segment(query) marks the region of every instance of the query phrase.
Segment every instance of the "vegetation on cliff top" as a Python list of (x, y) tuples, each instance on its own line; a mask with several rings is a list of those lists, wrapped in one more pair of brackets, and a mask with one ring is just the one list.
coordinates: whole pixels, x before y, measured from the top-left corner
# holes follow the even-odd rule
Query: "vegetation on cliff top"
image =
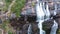
[(25, 0), (17, 0), (13, 6), (12, 7), (11, 11), (15, 13), (16, 13), (17, 18), (19, 15), (20, 17), (20, 13), (25, 4)]
[[(16, 0), (16, 1), (11, 8), (11, 12), (14, 12), (18, 18), (20, 15), (20, 13), (25, 4), (25, 1), (27, 0)], [(6, 12), (9, 6), (13, 0), (5, 0), (6, 4), (5, 8), (4, 9)]]

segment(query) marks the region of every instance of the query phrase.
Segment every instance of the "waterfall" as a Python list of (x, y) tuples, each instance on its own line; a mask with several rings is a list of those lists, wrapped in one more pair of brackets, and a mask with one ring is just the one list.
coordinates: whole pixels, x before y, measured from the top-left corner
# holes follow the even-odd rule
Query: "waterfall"
[(32, 25), (30, 23), (28, 29), (28, 34), (32, 34)]
[(37, 21), (44, 20), (44, 15), (45, 15), (42, 8), (42, 3), (39, 4), (38, 2), (36, 5), (36, 11), (37, 17)]
[(51, 30), (50, 34), (56, 34), (57, 28), (58, 30), (58, 25), (56, 21), (54, 19), (54, 23), (51, 29)]
[(46, 14), (48, 20), (50, 17), (50, 13), (47, 3), (46, 6)]
[[(50, 34), (56, 34), (56, 32), (58, 28), (58, 24), (54, 19), (54, 23), (51, 29), (51, 30)], [(56, 13), (57, 7), (55, 3), (55, 8), (54, 15), (58, 14)]]
[(48, 4), (45, 4), (43, 1), (43, 8), (45, 15), (45, 21), (50, 19), (50, 12), (48, 6)]
[(57, 11), (57, 5), (55, 3), (55, 7), (54, 14), (55, 16), (57, 14), (56, 9)]
[[(50, 14), (47, 3), (46, 6), (46, 10), (44, 4), (46, 3), (41, 4), (43, 3), (38, 1), (40, 0), (37, 0), (36, 9), (37, 18), (37, 22), (39, 22), (38, 25), (39, 30), (39, 34), (46, 34), (44, 30), (42, 28), (42, 24), (45, 20), (49, 20), (50, 18)], [(58, 30), (58, 25), (56, 21), (54, 19), (54, 23), (51, 29), (51, 30), (50, 34), (56, 34), (57, 28)], [(55, 10), (54, 15), (56, 15), (56, 11)], [(55, 8), (56, 8), (56, 7), (55, 6)], [(44, 20), (44, 18), (45, 18), (45, 19)]]
[(39, 3), (39, 0), (37, 4), (36, 3), (36, 8), (37, 20), (39, 22), (38, 25), (39, 30), (39, 34), (45, 34), (45, 32), (42, 28), (42, 24), (44, 21), (44, 19), (45, 13), (43, 12), (42, 3)]

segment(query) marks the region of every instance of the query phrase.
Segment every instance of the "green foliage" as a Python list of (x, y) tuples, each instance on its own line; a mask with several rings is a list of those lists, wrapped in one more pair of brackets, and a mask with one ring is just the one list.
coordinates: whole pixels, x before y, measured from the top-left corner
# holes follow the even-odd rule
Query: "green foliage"
[[(24, 7), (25, 3), (26, 0), (16, 0), (15, 4), (12, 6), (11, 11), (12, 12), (16, 13), (16, 16), (19, 17), (20, 15), (21, 9)], [(6, 4), (6, 5), (3, 10), (6, 11), (7, 11), (7, 10), (9, 6), (13, 0), (5, 0)]]
[(4, 8), (3, 7), (3, 11), (6, 11), (13, 0), (5, 0), (5, 4), (6, 4)]
[(14, 0), (5, 0), (6, 4), (6, 6), (7, 6)]
[(15, 4), (12, 6), (11, 11), (17, 14), (16, 15), (18, 18), (20, 16), (20, 12), (22, 8), (23, 8), (25, 4), (25, 0), (16, 0)]
[(32, 3), (33, 8), (35, 5), (35, 3)]
[(9, 30), (9, 25), (8, 27), (9, 21), (8, 19), (6, 22), (5, 20), (2, 24), (2, 28), (7, 31)]
[(60, 29), (58, 29), (57, 32), (57, 34), (60, 34)]
[(8, 34), (14, 34), (10, 31), (8, 31)]
[(6, 29), (6, 24), (4, 22), (2, 25), (3, 30), (4, 29)]
[(5, 20), (3, 24), (2, 22), (2, 28), (5, 29), (6, 29), (6, 27), (9, 22), (8, 19), (6, 22)]

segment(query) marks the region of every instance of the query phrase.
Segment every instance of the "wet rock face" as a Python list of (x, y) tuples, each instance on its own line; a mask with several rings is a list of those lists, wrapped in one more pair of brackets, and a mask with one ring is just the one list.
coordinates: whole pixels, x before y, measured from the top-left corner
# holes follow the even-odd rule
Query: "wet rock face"
[(52, 19), (48, 20), (43, 22), (43, 29), (46, 30), (50, 29), (54, 23)]
[[(20, 18), (15, 18), (10, 20), (11, 24), (11, 26), (15, 28), (16, 29), (20, 28), (19, 29), (20, 32), (18, 33), (27, 34), (28, 30), (29, 24), (32, 24), (32, 33), (34, 34), (38, 34), (39, 30), (38, 27), (38, 23), (36, 21), (36, 15), (27, 15), (26, 17), (23, 15), (22, 14)], [(45, 29), (49, 30), (52, 26), (53, 25), (53, 21), (51, 20), (47, 20), (49, 21), (45, 21), (43, 24), (43, 28), (45, 31)], [(25, 17), (27, 20), (25, 22)], [(27, 22), (28, 20), (28, 24)]]
[[(37, 13), (32, 13), (32, 10), (30, 14), (30, 11), (26, 11), (26, 14), (22, 14), (20, 15), (23, 20), (26, 19), (26, 21), (32, 22), (36, 21), (36, 17), (37, 19), (36, 14)], [(23, 12), (22, 11), (22, 13), (23, 13)]]
[[(28, 18), (26, 18), (27, 20), (26, 22), (24, 16), (22, 16), (19, 18), (12, 19), (10, 20), (11, 26), (15, 28), (16, 29), (20, 28), (19, 29), (19, 33), (23, 34), (27, 34), (28, 30), (29, 24), (32, 24), (32, 33), (34, 34), (38, 34), (39, 30), (38, 27), (38, 23), (36, 21), (36, 16), (30, 16), (32, 15), (26, 17)], [(49, 19), (51, 20), (44, 21), (42, 25), (43, 25), (43, 30), (47, 31), (45, 32), (50, 32), (50, 30), (52, 26), (54, 23), (53, 24), (53, 19)], [(27, 22), (28, 22), (28, 23), (27, 24)]]
[[(25, 20), (24, 22), (24, 16), (20, 17), (18, 20), (17, 18), (13, 19), (10, 20), (11, 26), (15, 28), (13, 29), (18, 29), (19, 27), (19, 33), (22, 34), (27, 34), (28, 30), (29, 24), (32, 24), (32, 33), (34, 34), (38, 34), (39, 33), (38, 24), (34, 18), (31, 17), (33, 16), (28, 17), (27, 20), (28, 18), (28, 22), (27, 24)], [(53, 24), (53, 21), (51, 20), (47, 20), (49, 21), (45, 21), (43, 24), (43, 29), (45, 30), (46, 28), (46, 31), (50, 31), (49, 30)]]
[(39, 32), (38, 25), (33, 23), (32, 24), (32, 30), (33, 34), (38, 34)]
[[(27, 34), (28, 30), (29, 24), (32, 24), (32, 33), (34, 34), (38, 34), (38, 28), (37, 24), (39, 23), (36, 23), (36, 16), (27, 16), (26, 20), (27, 18), (27, 21), (25, 21), (25, 17), (23, 16), (19, 17), (21, 18), (16, 18), (10, 19), (11, 26), (15, 29), (18, 29), (19, 27), (19, 31), (16, 31), (22, 34)], [(28, 22), (28, 23), (27, 24), (27, 22)]]
[(60, 29), (60, 14), (59, 13), (57, 14), (55, 19), (58, 24), (58, 28)]
[(46, 32), (46, 34), (50, 34), (51, 28), (54, 23), (52, 19), (46, 21), (44, 21), (42, 25), (43, 25), (43, 30), (47, 31)]
[(36, 22), (36, 16), (28, 16), (27, 19), (27, 21), (32, 22)]

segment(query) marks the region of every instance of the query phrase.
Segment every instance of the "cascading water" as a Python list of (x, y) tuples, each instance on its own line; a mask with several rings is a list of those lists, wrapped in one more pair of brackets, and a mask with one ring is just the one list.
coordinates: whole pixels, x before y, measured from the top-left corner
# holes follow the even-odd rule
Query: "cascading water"
[[(46, 21), (50, 19), (50, 12), (48, 6), (48, 4), (45, 4), (43, 1), (43, 8), (45, 15), (44, 21)], [(46, 33), (47, 32), (43, 33), (46, 34)]]
[(46, 4), (46, 11), (47, 21), (50, 17), (50, 12), (48, 6), (48, 4)]
[[(51, 29), (51, 30), (50, 34), (56, 34), (56, 32), (58, 28), (58, 24), (54, 19), (54, 23)], [(54, 15), (56, 15), (56, 12), (57, 8), (55, 4), (55, 8)]]
[[(37, 20), (39, 23), (38, 23), (38, 27), (40, 31), (39, 34), (46, 34), (45, 31), (42, 29), (42, 24), (44, 22), (44, 20), (49, 20), (50, 19), (50, 13), (48, 8), (48, 5), (46, 4), (46, 10), (44, 5), (44, 2), (42, 6), (42, 3), (38, 1), (38, 0), (36, 5)], [(54, 20), (54, 23), (52, 27), (50, 34), (56, 34), (56, 32), (58, 28), (58, 25), (57, 22)], [(56, 9), (54, 13), (54, 15), (56, 15)], [(46, 16), (45, 19), (44, 19), (44, 16)], [(42, 7), (43, 6), (43, 7)]]
[(57, 28), (58, 30), (58, 25), (56, 21), (54, 19), (54, 23), (51, 29), (51, 30), (50, 34), (56, 34)]
[(39, 34), (45, 34), (45, 32), (42, 28), (42, 23), (44, 22), (44, 18), (45, 14), (43, 11), (42, 4), (41, 2), (37, 1), (36, 8), (37, 20), (39, 23), (38, 24), (39, 32), (40, 30)]
[(28, 29), (28, 34), (32, 34), (32, 25), (30, 23)]
[[(44, 3), (43, 4), (43, 8), (45, 15), (45, 21), (50, 19), (50, 12), (48, 6), (48, 4)], [(46, 6), (45, 7), (45, 5), (46, 5)]]

